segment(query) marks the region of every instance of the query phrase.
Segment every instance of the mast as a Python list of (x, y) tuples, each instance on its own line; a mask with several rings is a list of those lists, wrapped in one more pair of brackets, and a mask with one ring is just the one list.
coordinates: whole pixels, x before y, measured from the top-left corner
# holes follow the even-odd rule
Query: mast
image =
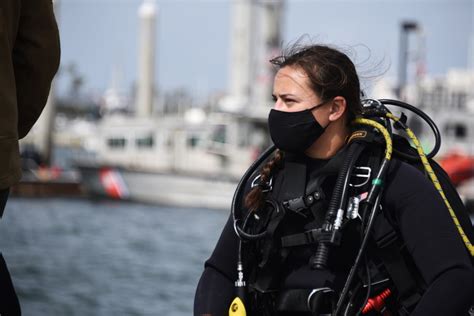
[(268, 61), (278, 53), (281, 39), (283, 0), (239, 0), (232, 3), (231, 48), (231, 54), (229, 84), (229, 93), (222, 104), (225, 109), (231, 111), (240, 111), (248, 107), (252, 108), (252, 113), (268, 113), (268, 106), (271, 101), (274, 71), (272, 66)]
[(232, 6), (231, 44), (230, 76), (228, 106), (231, 109), (240, 109), (248, 103), (251, 90), (252, 78), (252, 51), (253, 43), (252, 28), (254, 31), (255, 12), (252, 0), (240, 0), (238, 1), (233, 1)]
[(157, 9), (155, 4), (155, 0), (144, 0), (138, 10), (138, 14), (140, 23), (138, 65), (137, 97), (136, 98), (136, 117), (151, 117), (153, 110), (155, 70), (155, 51), (156, 23)]
[(282, 40), (282, 22), (283, 0), (266, 0), (259, 3), (260, 14), (260, 38), (256, 44), (258, 51), (255, 62), (256, 75), (253, 96), (252, 107), (259, 107), (262, 112), (267, 112), (272, 101), (271, 94), (272, 96), (273, 79), (275, 72), (275, 68), (270, 64), (269, 60), (280, 54), (280, 47)]

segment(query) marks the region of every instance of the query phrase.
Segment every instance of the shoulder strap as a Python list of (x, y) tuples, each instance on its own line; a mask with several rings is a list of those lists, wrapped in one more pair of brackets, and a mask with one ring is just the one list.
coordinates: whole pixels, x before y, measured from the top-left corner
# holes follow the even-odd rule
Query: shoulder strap
[(285, 216), (285, 211), (284, 207), (281, 207), (281, 202), (286, 199), (293, 196), (298, 196), (305, 192), (306, 180), (306, 167), (304, 164), (293, 161), (285, 161), (285, 166), (279, 173), (276, 180), (274, 189), (270, 194), (271, 205), (274, 209), (271, 217), (266, 228), (266, 234), (261, 248), (262, 250), (262, 256), (258, 266), (262, 268), (267, 265), (270, 259), (280, 245), (274, 243), (279, 242), (279, 238), (275, 235), (277, 230)]
[[(375, 242), (376, 252), (377, 257), (381, 260), (386, 271), (389, 275), (398, 292), (399, 301), (402, 308), (402, 316), (404, 312), (408, 315), (410, 310), (417, 304), (421, 297), (419, 291), (419, 287), (415, 281), (414, 273), (410, 269), (402, 253), (403, 243), (399, 236), (399, 233), (394, 226), (383, 210), (379, 211), (372, 229), (372, 237)], [(367, 164), (372, 170), (372, 174), (376, 174), (380, 164), (381, 156), (383, 153), (382, 147), (374, 145), (369, 148), (370, 154), (367, 159)]]
[(377, 256), (381, 259), (385, 268), (396, 288), (398, 292), (398, 296), (401, 307), (407, 313), (417, 304), (421, 297), (419, 290), (420, 288), (415, 281), (417, 279), (412, 271), (408, 266), (405, 259), (402, 254), (402, 250), (403, 244), (399, 237), (399, 233), (396, 231), (383, 212), (379, 212), (377, 216), (372, 235), (376, 245)]

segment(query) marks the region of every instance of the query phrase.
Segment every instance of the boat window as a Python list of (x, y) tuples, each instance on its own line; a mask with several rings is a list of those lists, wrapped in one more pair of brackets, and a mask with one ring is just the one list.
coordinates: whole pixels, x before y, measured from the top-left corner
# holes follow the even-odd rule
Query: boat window
[(187, 138), (187, 145), (192, 148), (197, 147), (200, 141), (199, 137), (195, 135), (191, 135), (191, 136)]
[(153, 147), (154, 141), (153, 137), (151, 136), (147, 136), (149, 137), (137, 138), (136, 141), (136, 146), (139, 148), (148, 148)]
[(109, 148), (124, 148), (126, 145), (126, 139), (124, 138), (111, 138), (107, 140), (107, 144)]
[(217, 125), (213, 131), (212, 136), (212, 138), (211, 138), (213, 142), (222, 143), (226, 143), (226, 137), (227, 139), (226, 132), (226, 126), (224, 125)]
[(456, 93), (452, 93), (452, 103), (456, 109), (460, 109), (461, 110), (465, 109), (466, 102), (467, 98), (467, 94), (464, 92), (454, 92)]
[(463, 139), (467, 137), (467, 129), (465, 125), (461, 123), (449, 123), (451, 124), (447, 124), (445, 130), (446, 134), (451, 136), (457, 138)]

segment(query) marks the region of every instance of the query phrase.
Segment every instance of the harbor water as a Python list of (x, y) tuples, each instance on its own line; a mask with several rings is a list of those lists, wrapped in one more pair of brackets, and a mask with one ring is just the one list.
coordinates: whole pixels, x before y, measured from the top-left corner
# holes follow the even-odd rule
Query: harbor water
[(194, 292), (206, 258), (210, 255), (229, 213), (225, 211), (198, 209), (182, 209), (141, 204), (106, 201), (93, 201), (82, 199), (36, 199), (10, 198), (4, 216), (0, 223), (0, 248), (8, 264), (22, 307), (23, 315), (164, 315), (171, 316), (192, 315)]

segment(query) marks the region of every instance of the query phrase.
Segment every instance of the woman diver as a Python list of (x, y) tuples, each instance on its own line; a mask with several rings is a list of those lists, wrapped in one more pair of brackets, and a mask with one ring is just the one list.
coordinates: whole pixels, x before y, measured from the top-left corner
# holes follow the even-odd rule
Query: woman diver
[[(466, 315), (473, 301), (474, 273), (471, 256), (454, 224), (441, 195), (423, 172), (396, 155), (388, 162), (387, 153), (391, 140), (384, 136), (383, 119), (370, 120), (372, 125), (360, 118), (363, 113), (359, 80), (354, 64), (344, 53), (323, 44), (292, 48), (290, 52), (270, 61), (279, 68), (274, 79), (273, 97), (275, 102), (268, 118), (269, 131), (277, 150), (247, 177), (242, 185), (243, 195), (236, 194), (233, 211), (211, 256), (207, 261), (196, 291), (194, 310), (195, 316), (226, 315), (346, 315)], [(361, 124), (353, 124), (357, 117)]]

